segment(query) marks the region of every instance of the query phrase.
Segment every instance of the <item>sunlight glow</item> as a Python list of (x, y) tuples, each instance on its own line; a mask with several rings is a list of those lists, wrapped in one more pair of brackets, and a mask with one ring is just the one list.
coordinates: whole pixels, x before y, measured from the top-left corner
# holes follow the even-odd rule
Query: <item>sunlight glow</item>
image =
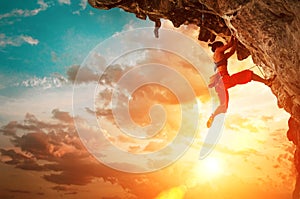
[(186, 191), (186, 187), (182, 186), (177, 186), (179, 187), (174, 187), (168, 190), (164, 191), (158, 195), (155, 199), (183, 199)]
[(204, 160), (204, 168), (208, 173), (212, 175), (216, 175), (220, 173), (221, 173), (220, 163), (218, 159), (216, 158), (212, 158), (208, 157), (208, 158)]
[(219, 159), (214, 157), (207, 157), (207, 158), (199, 162), (199, 163), (196, 169), (198, 170), (196, 171), (199, 177), (200, 175), (202, 179), (204, 178), (209, 179), (210, 179), (217, 176), (222, 173), (223, 169), (222, 170), (222, 165)]

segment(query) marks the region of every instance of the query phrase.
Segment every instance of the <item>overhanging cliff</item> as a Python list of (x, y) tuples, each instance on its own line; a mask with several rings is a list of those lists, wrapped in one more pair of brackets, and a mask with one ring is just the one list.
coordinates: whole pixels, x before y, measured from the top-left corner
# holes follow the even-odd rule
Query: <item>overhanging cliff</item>
[[(278, 100), (278, 106), (285, 109), (291, 116), (289, 123), (288, 137), (297, 147), (295, 154), (295, 163), (298, 173), (300, 173), (300, 65), (300, 55), (299, 51), (300, 47), (300, 2), (296, 0), (217, 0), (213, 1), (209, 0), (89, 0), (90, 5), (96, 8), (103, 9), (107, 9), (118, 7), (135, 14), (140, 19), (148, 18), (157, 23), (161, 19), (170, 19), (176, 28), (183, 24), (195, 24), (200, 27), (199, 35), (198, 39), (205, 42), (214, 41), (217, 35), (223, 37), (233, 34), (238, 38), (239, 42), (237, 51), (238, 59), (241, 60), (251, 55), (254, 63), (261, 67), (268, 76), (277, 75), (271, 88)], [(298, 175), (295, 190), (293, 196), (294, 199), (300, 199), (300, 175)]]

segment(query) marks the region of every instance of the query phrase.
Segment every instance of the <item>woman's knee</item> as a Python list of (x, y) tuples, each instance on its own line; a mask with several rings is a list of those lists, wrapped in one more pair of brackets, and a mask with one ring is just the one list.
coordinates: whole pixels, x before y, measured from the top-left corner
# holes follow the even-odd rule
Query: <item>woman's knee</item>
[(229, 109), (228, 108), (228, 104), (226, 103), (222, 104), (221, 103), (220, 107), (225, 110)]
[(227, 112), (228, 106), (227, 104), (223, 104), (219, 105), (218, 109), (220, 113), (226, 113)]

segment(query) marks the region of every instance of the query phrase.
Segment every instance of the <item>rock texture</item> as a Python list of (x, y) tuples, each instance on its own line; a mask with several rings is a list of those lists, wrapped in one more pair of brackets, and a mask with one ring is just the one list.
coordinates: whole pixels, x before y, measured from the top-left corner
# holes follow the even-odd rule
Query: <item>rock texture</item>
[[(239, 42), (237, 52), (239, 61), (251, 55), (254, 63), (261, 67), (268, 76), (277, 75), (271, 88), (278, 100), (278, 106), (285, 109), (291, 116), (289, 123), (289, 129), (287, 133), (287, 138), (296, 145), (295, 160), (295, 166), (300, 175), (300, 72), (300, 33), (300, 1), (296, 0), (188, 0), (89, 0), (90, 5), (96, 8), (103, 9), (109, 9), (115, 7), (121, 8), (128, 12), (134, 13), (139, 19), (144, 19), (148, 18), (155, 22), (162, 18), (171, 20), (175, 27), (179, 27), (182, 24), (195, 24), (200, 27), (200, 30), (198, 39), (202, 41), (214, 41), (217, 35), (223, 37), (233, 34), (238, 38)], [(298, 174), (293, 199), (300, 199), (300, 176)]]

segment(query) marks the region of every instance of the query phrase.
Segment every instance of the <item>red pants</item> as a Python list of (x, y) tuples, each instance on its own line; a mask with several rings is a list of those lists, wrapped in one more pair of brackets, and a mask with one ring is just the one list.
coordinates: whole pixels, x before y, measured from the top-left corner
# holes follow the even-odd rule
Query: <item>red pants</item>
[(215, 111), (213, 115), (215, 116), (216, 115), (220, 113), (226, 113), (228, 106), (229, 99), (228, 90), (226, 90), (237, 85), (238, 84), (245, 84), (251, 81), (253, 72), (250, 70), (245, 70), (240, 72), (239, 72), (232, 75), (231, 76), (227, 75), (223, 75), (221, 79), (218, 81), (220, 81), (215, 87), (215, 89), (217, 93), (219, 98), (220, 104)]

